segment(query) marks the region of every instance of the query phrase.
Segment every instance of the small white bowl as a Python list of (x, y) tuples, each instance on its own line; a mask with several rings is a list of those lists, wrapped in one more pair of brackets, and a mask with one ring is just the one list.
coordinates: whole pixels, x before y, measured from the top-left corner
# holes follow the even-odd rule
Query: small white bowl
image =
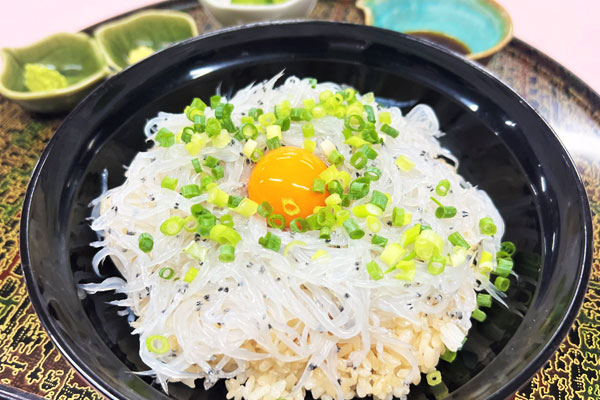
[(226, 0), (199, 0), (206, 11), (211, 15), (220, 23), (226, 26), (239, 25), (253, 22), (282, 19), (299, 18), (308, 16), (315, 6), (317, 0), (289, 0), (283, 3), (271, 5), (232, 5)]

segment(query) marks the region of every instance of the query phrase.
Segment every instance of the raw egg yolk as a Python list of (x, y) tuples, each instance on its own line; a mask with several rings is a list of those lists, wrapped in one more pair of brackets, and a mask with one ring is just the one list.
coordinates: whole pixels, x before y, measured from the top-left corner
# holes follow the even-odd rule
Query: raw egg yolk
[[(249, 198), (259, 204), (264, 201), (268, 202), (273, 208), (275, 213), (283, 215), (286, 219), (287, 225), (293, 219), (301, 217), (305, 218), (313, 213), (313, 209), (318, 206), (324, 206), (327, 195), (312, 191), (313, 182), (323, 170), (327, 168), (324, 162), (313, 154), (303, 149), (285, 146), (268, 152), (255, 166), (249, 178), (248, 187)], [(299, 212), (290, 216), (284, 209), (284, 199), (290, 199), (298, 206)], [(287, 211), (294, 207), (286, 206)]]

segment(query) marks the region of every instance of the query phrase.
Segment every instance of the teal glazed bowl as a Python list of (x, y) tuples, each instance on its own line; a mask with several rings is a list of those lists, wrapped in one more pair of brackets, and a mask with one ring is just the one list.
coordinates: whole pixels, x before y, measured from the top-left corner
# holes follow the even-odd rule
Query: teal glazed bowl
[(493, 0), (357, 0), (356, 5), (365, 13), (365, 24), (422, 37), (464, 54), (468, 58), (476, 60), (487, 58), (501, 49), (511, 40), (513, 33), (512, 21), (507, 11)]

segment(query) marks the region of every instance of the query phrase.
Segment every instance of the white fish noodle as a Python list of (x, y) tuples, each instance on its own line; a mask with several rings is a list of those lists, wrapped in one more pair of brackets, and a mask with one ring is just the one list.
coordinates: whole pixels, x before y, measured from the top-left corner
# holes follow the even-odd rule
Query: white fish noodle
[[(201, 378), (206, 389), (224, 378), (230, 399), (302, 399), (309, 390), (316, 399), (343, 399), (371, 395), (378, 399), (404, 398), (423, 373), (433, 372), (443, 351), (457, 351), (471, 327), (471, 315), (477, 307), (477, 291), (489, 292), (501, 304), (504, 296), (488, 278), (497, 265), (495, 254), (501, 249), (504, 222), (487, 194), (467, 182), (456, 172), (457, 160), (437, 140), (442, 134), (434, 111), (426, 105), (417, 105), (405, 116), (400, 109), (378, 106), (371, 97), (356, 95), (363, 103), (372, 106), (378, 122), (381, 112), (390, 112), (391, 124), (400, 134), (395, 138), (383, 134), (384, 144), (375, 146), (379, 156), (369, 164), (381, 169), (381, 178), (371, 183), (371, 189), (390, 194), (391, 201), (379, 219), (383, 222), (378, 235), (388, 238), (389, 243), (402, 241), (402, 234), (419, 222), (443, 238), (442, 254), (454, 254), (455, 248), (447, 237), (458, 231), (472, 247), (467, 255), (435, 276), (427, 270), (427, 261), (413, 259), (416, 273), (412, 280), (397, 279), (395, 272), (387, 273), (381, 280), (372, 279), (365, 265), (375, 259), (385, 272), (387, 267), (379, 258), (382, 248), (371, 243), (373, 232), (353, 241), (342, 227), (333, 231), (329, 242), (319, 238), (318, 232), (295, 233), (273, 229), (257, 214), (249, 218), (232, 212), (234, 227), (243, 239), (236, 245), (234, 262), (219, 262), (219, 244), (185, 229), (171, 237), (160, 232), (161, 223), (172, 216), (189, 217), (191, 205), (200, 203), (218, 218), (230, 212), (207, 202), (207, 193), (188, 200), (178, 192), (160, 187), (165, 176), (177, 178), (179, 186), (202, 183), (191, 165), (192, 159), (212, 156), (220, 160), (225, 176), (216, 183), (228, 194), (247, 196), (247, 184), (253, 164), (241, 154), (243, 144), (235, 140), (221, 149), (208, 145), (192, 156), (181, 141), (169, 147), (155, 146), (138, 154), (126, 169), (126, 182), (107, 191), (90, 205), (95, 207), (91, 226), (102, 238), (90, 245), (100, 248), (93, 261), (93, 269), (99, 274), (102, 260), (111, 257), (122, 276), (80, 286), (90, 293), (113, 290), (128, 295), (127, 299), (111, 303), (132, 310), (136, 317), (130, 323), (139, 337), (141, 357), (152, 373), (167, 392), (169, 382), (180, 381), (193, 387)], [(333, 83), (315, 83), (291, 76), (278, 86), (282, 73), (267, 81), (246, 87), (228, 100), (234, 107), (231, 118), (237, 127), (253, 106), (269, 111), (286, 99), (295, 107), (303, 107), (303, 99), (319, 102), (319, 94), (325, 90), (335, 92), (347, 88)], [(330, 115), (312, 120), (317, 148), (314, 154), (327, 161), (320, 144), (328, 139), (348, 161), (354, 152), (343, 138), (344, 120)], [(185, 114), (160, 113), (147, 122), (144, 132), (151, 142), (162, 127), (177, 133), (191, 124)], [(282, 145), (303, 147), (302, 123), (292, 122), (290, 129), (283, 133)], [(282, 240), (280, 252), (263, 248), (257, 240), (268, 232), (276, 233)], [(433, 196), (458, 210), (454, 218), (435, 218), (437, 206), (429, 197)], [(404, 227), (390, 224), (393, 207), (401, 207), (413, 217)], [(141, 233), (150, 233), (154, 239), (152, 252), (142, 252), (137, 241)], [(478, 224), (482, 218), (491, 218), (498, 229), (494, 235), (483, 235)], [(208, 251), (202, 262), (183, 251), (192, 242)], [(450, 190), (445, 197), (436, 196), (435, 187), (443, 178), (450, 182)], [(408, 157), (415, 165), (410, 171), (401, 170), (395, 162), (399, 156)], [(487, 271), (477, 265), (484, 252), (492, 254)], [(341, 168), (355, 178), (359, 171), (347, 162)], [(362, 230), (370, 232), (364, 218), (355, 218)], [(311, 259), (318, 249), (327, 251), (323, 258)], [(355, 201), (353, 205), (367, 204), (371, 196)], [(206, 118), (215, 116), (209, 106), (203, 111)], [(194, 267), (198, 274), (190, 280), (185, 277)], [(265, 137), (258, 136), (259, 149), (265, 147)], [(157, 352), (152, 341), (168, 348)]]

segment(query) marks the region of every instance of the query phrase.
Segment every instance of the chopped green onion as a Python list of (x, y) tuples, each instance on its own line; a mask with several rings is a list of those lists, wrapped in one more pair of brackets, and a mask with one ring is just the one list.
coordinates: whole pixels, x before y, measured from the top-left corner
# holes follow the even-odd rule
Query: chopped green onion
[(292, 232), (299, 233), (303, 233), (309, 230), (309, 225), (306, 219), (302, 218), (296, 218), (290, 221), (290, 229)]
[(219, 160), (216, 158), (212, 156), (207, 156), (203, 164), (208, 167), (211, 168), (212, 168), (218, 165)]
[(404, 232), (403, 233), (400, 240), (401, 245), (406, 246), (415, 242), (417, 238), (421, 233), (420, 228), (420, 224), (417, 223), (412, 227), (408, 229)]
[(227, 205), (227, 207), (232, 208), (236, 208), (244, 198), (245, 197), (239, 196), (230, 195), (228, 198)]
[(193, 232), (197, 231), (198, 225), (198, 221), (194, 216), (190, 215), (191, 216), (186, 217), (183, 222), (183, 228), (188, 232)]
[(367, 271), (372, 280), (378, 280), (383, 279), (384, 275), (379, 265), (374, 261), (371, 261), (366, 264)]
[(405, 223), (405, 212), (404, 208), (394, 207), (392, 213), (392, 225), (395, 226), (403, 226)]
[(268, 127), (266, 126), (272, 125), (277, 121), (277, 117), (272, 113), (266, 113), (264, 114), (263, 114), (258, 117), (258, 122), (264, 127)]
[[(224, 126), (227, 130), (221, 130), (221, 132), (212, 139), (212, 145), (216, 148), (223, 148), (230, 144), (231, 137), (228, 131), (235, 132), (235, 127), (234, 129), (233, 124), (229, 118), (224, 121)], [(231, 122), (231, 126), (226, 124), (227, 121)]]
[(372, 232), (376, 233), (380, 231), (381, 229), (381, 221), (377, 218), (374, 216), (367, 216), (366, 221), (368, 227)]
[(368, 161), (368, 160), (367, 156), (363, 153), (360, 152), (356, 152), (351, 156), (350, 163), (353, 167), (357, 169), (361, 169), (365, 167)]
[(325, 200), (325, 204), (327, 205), (331, 205), (333, 206), (341, 204), (342, 200), (340, 195), (336, 193), (329, 195)]
[(220, 179), (224, 177), (224, 170), (222, 166), (220, 165), (214, 166), (216, 167), (211, 168), (211, 173), (215, 179)]
[(416, 275), (416, 266), (414, 260), (400, 260), (395, 266), (396, 270), (400, 272), (395, 275), (396, 279), (407, 281), (413, 281)]
[(416, 257), (416, 252), (417, 251), (413, 250), (411, 252), (401, 259), (405, 261), (412, 260)]
[(176, 216), (172, 216), (164, 221), (160, 227), (160, 232), (167, 236), (173, 236), (179, 233), (183, 227), (184, 221), (182, 217)]
[(355, 132), (359, 132), (363, 130), (365, 125), (363, 118), (359, 115), (358, 114), (355, 114), (347, 116), (344, 119), (344, 123), (345, 127)]
[(378, 114), (379, 120), (379, 122), (383, 124), (391, 124), (391, 113), (389, 112), (381, 112)]
[(200, 235), (205, 236), (209, 236), (212, 229), (216, 224), (217, 219), (215, 215), (208, 213), (197, 217), (198, 221), (198, 227), (197, 231)]
[(320, 228), (319, 239), (329, 240), (331, 236), (331, 228), (327, 226), (324, 226)]
[(218, 135), (221, 131), (221, 123), (215, 118), (212, 117), (207, 119), (206, 124), (205, 130), (209, 137), (212, 137)]
[(326, 250), (322, 249), (320, 249), (316, 251), (311, 258), (313, 261), (321, 258), (328, 257), (329, 255), (329, 254)]
[(166, 280), (170, 280), (175, 274), (175, 272), (173, 268), (167, 267), (162, 267), (159, 271), (159, 277)]
[(220, 246), (219, 253), (219, 260), (224, 263), (232, 262), (235, 258), (235, 247), (227, 244)]
[(191, 160), (192, 165), (196, 173), (200, 173), (202, 172), (202, 168), (198, 159), (196, 158), (195, 158)]
[(383, 126), (382, 124), (381, 131), (384, 133), (394, 138), (395, 138), (399, 135), (399, 131), (387, 124), (384, 124)]
[(260, 108), (256, 108), (252, 107), (249, 111), (249, 116), (256, 120), (264, 113), (262, 109)]
[(471, 317), (476, 320), (480, 322), (484, 322), (487, 317), (486, 313), (483, 311), (479, 309), (475, 309), (472, 314)]
[(147, 338), (145, 342), (147, 349), (151, 352), (157, 354), (163, 354), (167, 353), (170, 349), (167, 338), (163, 336), (159, 335), (152, 335)]
[(457, 212), (456, 208), (452, 206), (439, 206), (441, 207), (437, 207), (435, 212), (435, 216), (440, 219), (445, 218), (451, 218), (455, 216)]
[(350, 199), (355, 200), (360, 199), (368, 195), (370, 189), (370, 185), (367, 183), (361, 182), (357, 180), (353, 180), (350, 185), (348, 194)]
[(377, 190), (372, 191), (372, 196), (370, 202), (370, 203), (378, 207), (383, 211), (385, 211), (386, 205), (387, 207), (388, 200), (387, 196), (383, 193)]
[(249, 139), (255, 139), (258, 135), (258, 131), (257, 127), (253, 124), (249, 123), (245, 123), (240, 127), (240, 131), (244, 138)]
[(510, 256), (514, 255), (514, 254), (516, 251), (516, 247), (514, 243), (509, 241), (506, 241), (501, 243), (501, 251), (503, 251), (507, 253)]
[(508, 258), (502, 258), (498, 259), (497, 257), (497, 264), (496, 268), (494, 272), (495, 274), (503, 277), (506, 278), (509, 276), (512, 271), (514, 265), (512, 259)]
[[(430, 258), (427, 267), (428, 272), (432, 275), (438, 275), (440, 274), (444, 271), (446, 262), (446, 256), (434, 255)], [(417, 253), (416, 250), (415, 253)]]
[(233, 227), (234, 225), (233, 217), (229, 214), (224, 214), (219, 218), (219, 222), (223, 225), (230, 227)]
[(221, 96), (217, 95), (214, 95), (210, 97), (210, 108), (214, 110), (221, 101)]
[(350, 212), (347, 210), (340, 210), (335, 212), (336, 223), (341, 225), (346, 220), (350, 217)]
[(202, 215), (206, 214), (210, 214), (210, 212), (203, 207), (200, 203), (196, 204), (195, 204), (190, 207), (191, 213), (195, 218), (197, 218)]
[(300, 207), (295, 203), (293, 199), (289, 198), (281, 198), (283, 209), (285, 213), (291, 216), (298, 214), (300, 211)]
[(375, 128), (368, 127), (370, 128), (365, 128), (361, 133), (361, 137), (366, 141), (373, 144), (379, 144), (381, 140), (375, 129)]
[(380, 207), (370, 203), (354, 206), (352, 210), (354, 215), (360, 218), (365, 218), (369, 216), (379, 217), (383, 212), (383, 211)]
[[(330, 181), (327, 185), (327, 191), (331, 194), (337, 194), (341, 196), (343, 194), (344, 190), (341, 183), (336, 179)], [(314, 190), (314, 184), (313, 186), (313, 192)]]
[(358, 150), (358, 152), (363, 153), (368, 159), (373, 160), (378, 156), (378, 154), (371, 146), (367, 144), (363, 144)]
[(198, 185), (194, 184), (189, 184), (191, 185), (185, 185), (181, 188), (181, 192), (182, 196), (188, 199), (199, 196), (202, 192), (200, 187)]
[[(415, 252), (417, 253), (417, 257), (422, 260), (428, 260), (432, 258), (437, 255), (441, 254), (444, 249), (444, 239), (438, 234), (431, 230), (424, 230), (418, 234), (415, 240)], [(436, 259), (435, 264), (438, 264), (440, 261)], [(441, 261), (443, 261), (445, 265), (446, 260), (445, 258)], [(437, 269), (437, 267), (433, 267), (431, 268)], [(441, 270), (443, 271), (443, 267)]]
[(412, 170), (414, 168), (415, 164), (411, 159), (406, 156), (402, 155), (397, 158), (395, 164), (396, 162), (397, 167), (404, 171), (404, 172), (408, 172)]
[(440, 359), (441, 359), (447, 362), (451, 363), (455, 360), (457, 353), (446, 348), (444, 352), (440, 355)]
[(289, 130), (290, 126), (290, 118), (281, 118), (276, 120), (275, 125), (279, 125), (280, 126), (282, 131), (286, 131)]
[(303, 119), (303, 115), (305, 110), (302, 108), (292, 108), (290, 113), (289, 116), (292, 121), (300, 121)]
[(448, 236), (448, 241), (449, 239), (450, 243), (456, 246), (460, 246), (465, 248), (469, 250), (470, 246), (459, 232), (455, 232)]
[(332, 164), (339, 166), (344, 163), (345, 157), (336, 150), (334, 150), (329, 153), (328, 157), (328, 161)]
[(175, 145), (175, 137), (173, 133), (169, 130), (166, 128), (161, 128), (155, 136), (154, 140), (161, 146), (164, 147), (171, 147), (174, 143)]
[(138, 240), (138, 244), (139, 248), (142, 252), (146, 253), (150, 252), (153, 248), (154, 242), (152, 235), (148, 233), (143, 233), (139, 235)]
[(450, 187), (450, 183), (447, 179), (443, 179), (438, 183), (435, 189), (436, 194), (439, 196), (445, 196), (448, 192)]
[(492, 303), (492, 299), (491, 295), (487, 294), (480, 293), (478, 294), (477, 295), (477, 306), (480, 307), (487, 307), (487, 308), (491, 307)]
[(510, 285), (510, 281), (509, 279), (502, 276), (497, 276), (494, 282), (494, 286), (499, 290), (503, 292), (507, 291)]
[(489, 236), (496, 234), (497, 230), (497, 228), (492, 219), (488, 217), (480, 219), (479, 224), (480, 230), (482, 234), (487, 235), (491, 235)]
[(393, 266), (398, 263), (406, 252), (406, 249), (397, 243), (391, 243), (387, 245), (381, 254), (380, 257), (383, 262), (389, 266)]
[(170, 176), (166, 176), (162, 179), (161, 184), (161, 188), (169, 189), (170, 190), (175, 190), (177, 186), (178, 180), (177, 178), (169, 177)]
[(331, 227), (335, 224), (335, 214), (330, 206), (326, 206), (328, 207), (322, 208), (317, 212), (316, 216), (316, 220), (319, 226), (322, 227), (324, 226)]
[(191, 140), (194, 133), (194, 130), (190, 127), (185, 127), (182, 131), (181, 136), (181, 140), (185, 143), (189, 143)]
[(266, 218), (271, 214), (273, 213), (273, 208), (271, 204), (266, 201), (262, 201), (258, 207), (257, 211), (259, 215)]
[[(184, 276), (184, 282), (189, 283), (190, 283), (194, 280), (197, 275), (199, 271), (198, 269), (194, 267), (190, 267), (186, 272)], [(193, 241), (192, 244), (195, 244)]]
[(206, 118), (204, 115), (198, 115), (196, 116), (195, 116), (193, 121), (194, 121), (193, 127), (194, 131), (198, 133), (202, 133), (205, 132)]
[(364, 105), (364, 109), (367, 115), (367, 121), (371, 123), (375, 123), (376, 122), (375, 115), (373, 109), (373, 107), (369, 105)]
[(431, 372), (426, 375), (426, 379), (429, 386), (435, 386), (442, 382), (442, 379), (441, 372), (437, 370)]
[(348, 218), (345, 222), (344, 220), (343, 226), (346, 231), (349, 235), (350, 238), (356, 240), (356, 239), (360, 239), (364, 236), (365, 232), (361, 229), (360, 228), (358, 224), (354, 219), (350, 218)]
[(306, 217), (307, 224), (308, 223), (310, 231), (311, 230), (317, 230), (319, 229), (319, 225), (317, 219), (317, 215), (315, 214), (313, 214)]
[(200, 185), (202, 190), (206, 190), (208, 186), (209, 185), (215, 182), (214, 178), (211, 176), (207, 175), (203, 175), (202, 177), (201, 175), (201, 183)]
[(210, 231), (210, 239), (217, 242), (221, 244), (229, 244), (235, 247), (240, 240), (241, 240), (241, 236), (233, 228), (220, 224), (216, 224)]
[(388, 239), (384, 237), (380, 236), (376, 234), (377, 235), (373, 235), (371, 242), (373, 244), (381, 247), (385, 247), (387, 245)]
[(284, 100), (279, 104), (274, 107), (275, 114), (277, 118), (285, 118), (290, 116), (292, 109), (291, 105), (289, 101), (290, 100)]
[[(196, 242), (193, 239), (189, 244), (184, 250), (185, 253), (194, 258), (200, 261), (204, 261), (208, 252), (208, 248), (201, 246)], [(195, 273), (192, 278), (195, 277)], [(197, 273), (197, 269), (195, 272)], [(187, 272), (186, 275), (187, 278)]]
[(285, 217), (283, 215), (276, 213), (271, 213), (267, 218), (267, 223), (273, 228), (284, 230), (286, 223)]
[(273, 251), (278, 252), (281, 246), (281, 238), (276, 235), (272, 234), (271, 232), (267, 232), (265, 236), (259, 238), (258, 243), (262, 245), (265, 248)]
[(213, 188), (209, 190), (208, 195), (209, 194), (207, 201), (210, 203), (217, 205), (219, 207), (224, 207), (226, 206), (229, 199), (229, 195), (225, 192), (224, 191), (217, 188), (218, 187), (213, 187)]
[(269, 150), (273, 150), (278, 148), (281, 147), (281, 143), (279, 137), (276, 136), (269, 139), (267, 139), (266, 143)]
[(315, 135), (314, 128), (313, 124), (309, 123), (307, 123), (302, 126), (303, 137), (308, 138), (312, 137)]
[(252, 200), (248, 198), (243, 198), (239, 204), (235, 209), (234, 207), (234, 211), (243, 216), (248, 218), (256, 213), (258, 209), (258, 203), (257, 203)]

